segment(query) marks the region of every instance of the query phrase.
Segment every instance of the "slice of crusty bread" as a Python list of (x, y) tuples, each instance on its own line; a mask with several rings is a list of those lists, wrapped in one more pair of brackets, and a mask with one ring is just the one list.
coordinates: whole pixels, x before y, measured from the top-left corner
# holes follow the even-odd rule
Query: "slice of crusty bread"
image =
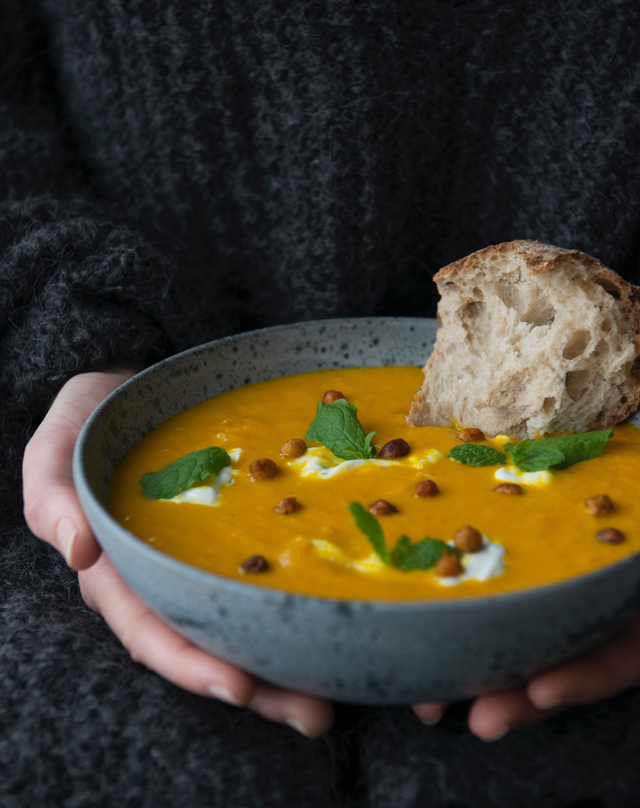
[(505, 434), (522, 439), (555, 432), (581, 432), (610, 427), (637, 409), (640, 402), (640, 290), (587, 254), (530, 241), (515, 241), (485, 248), (440, 270), (435, 277), (441, 296), (438, 311), (439, 328), (435, 348), (425, 367), (425, 381), (415, 397), (407, 420), (410, 425), (448, 425), (453, 421), (481, 429), (488, 435)]

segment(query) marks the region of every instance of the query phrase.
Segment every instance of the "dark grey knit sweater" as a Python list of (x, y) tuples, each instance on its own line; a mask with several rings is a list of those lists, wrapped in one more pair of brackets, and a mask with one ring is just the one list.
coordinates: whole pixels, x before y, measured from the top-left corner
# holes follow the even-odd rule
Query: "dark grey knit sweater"
[(210, 0), (4, 0), (0, 5), (0, 464), (0, 607), (0, 806), (354, 806), (404, 808), (427, 806), (636, 806), (640, 800), (638, 693), (571, 713), (487, 747), (466, 732), (462, 705), (437, 728), (422, 728), (408, 710), (341, 709), (337, 729), (326, 739), (311, 743), (245, 712), (184, 694), (130, 662), (100, 621), (81, 604), (74, 576), (22, 526), (18, 470), (23, 448), (52, 394), (72, 374), (113, 361), (150, 361), (226, 332), (299, 319), (375, 313), (433, 315), (436, 305), (430, 276), (442, 265), (490, 243), (526, 237), (587, 251), (635, 282), (640, 281), (640, 6), (630, 0), (526, 0), (515, 5), (488, 0), (241, 2)]

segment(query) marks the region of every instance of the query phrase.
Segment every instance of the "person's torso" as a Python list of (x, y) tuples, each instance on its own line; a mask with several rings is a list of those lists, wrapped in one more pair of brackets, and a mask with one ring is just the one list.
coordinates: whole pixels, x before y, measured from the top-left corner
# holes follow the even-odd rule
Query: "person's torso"
[(433, 314), (436, 294), (430, 276), (441, 266), (487, 244), (519, 238), (533, 238), (590, 252), (633, 280), (640, 251), (638, 142), (640, 109), (639, 9), (636, 4), (530, 0), (517, 6), (492, 2), (427, 2), (239, 3), (126, 0), (86, 4), (80, 0), (50, 0), (47, 13), (54, 33), (54, 53), (65, 101), (97, 194), (134, 221), (142, 222), (160, 237), (184, 246), (192, 272), (225, 275), (246, 304), (248, 325), (312, 317), (375, 313)]

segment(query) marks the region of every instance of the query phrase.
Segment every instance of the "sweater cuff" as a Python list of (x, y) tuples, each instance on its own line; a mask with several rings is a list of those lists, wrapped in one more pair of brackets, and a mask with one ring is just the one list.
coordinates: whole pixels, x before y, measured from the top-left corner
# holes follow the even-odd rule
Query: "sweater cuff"
[(139, 233), (124, 225), (115, 225), (80, 202), (64, 203), (47, 197), (0, 206), (0, 430), (0, 466), (4, 471), (0, 487), (0, 511), (7, 507), (15, 514), (21, 509), (19, 489), (20, 465), (24, 448), (49, 403), (67, 379), (78, 373), (114, 363), (149, 364), (205, 338), (197, 329), (198, 318), (187, 314), (189, 291), (183, 273), (178, 273), (172, 258), (151, 246)]

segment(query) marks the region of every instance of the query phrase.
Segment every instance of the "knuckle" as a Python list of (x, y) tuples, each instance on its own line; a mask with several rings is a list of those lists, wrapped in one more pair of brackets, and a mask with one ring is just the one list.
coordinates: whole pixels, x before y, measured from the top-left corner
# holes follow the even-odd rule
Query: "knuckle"
[(131, 644), (125, 647), (129, 654), (131, 660), (136, 663), (140, 664), (144, 664), (143, 654), (136, 644)]
[(84, 574), (80, 573), (78, 577), (81, 596), (85, 604), (94, 612), (98, 612), (98, 605), (91, 588), (90, 581)]
[(131, 625), (122, 629), (119, 635), (120, 641), (132, 660), (137, 663), (144, 663), (144, 658), (143, 647), (140, 641), (140, 635)]
[(43, 511), (44, 501), (43, 495), (29, 486), (25, 486), (23, 513), (27, 525), (34, 535), (40, 538), (46, 538), (42, 533), (41, 516)]

